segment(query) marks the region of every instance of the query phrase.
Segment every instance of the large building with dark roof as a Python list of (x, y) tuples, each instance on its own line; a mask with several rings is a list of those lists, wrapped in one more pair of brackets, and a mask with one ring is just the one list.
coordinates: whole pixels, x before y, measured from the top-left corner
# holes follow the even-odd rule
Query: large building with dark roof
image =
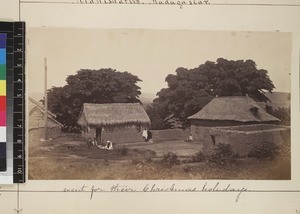
[(290, 127), (276, 125), (281, 120), (267, 113), (264, 108), (259, 106), (259, 104), (248, 96), (233, 96), (231, 97), (223, 97), (215, 98), (198, 112), (188, 118), (190, 120), (191, 128), (190, 132), (195, 140), (203, 143), (203, 152), (210, 155), (219, 144), (229, 144), (231, 147), (234, 153), (240, 156), (248, 156), (253, 148), (259, 145), (273, 144), (274, 143), (281, 146), (290, 144)]
[(279, 119), (267, 113), (265, 109), (261, 107), (258, 103), (251, 98), (247, 96), (230, 96), (228, 97), (217, 97), (212, 100), (198, 112), (187, 119), (190, 121), (191, 127), (191, 133), (194, 137), (200, 140), (203, 139), (204, 129), (208, 127), (229, 126), (245, 125), (256, 124), (275, 124), (279, 122)]

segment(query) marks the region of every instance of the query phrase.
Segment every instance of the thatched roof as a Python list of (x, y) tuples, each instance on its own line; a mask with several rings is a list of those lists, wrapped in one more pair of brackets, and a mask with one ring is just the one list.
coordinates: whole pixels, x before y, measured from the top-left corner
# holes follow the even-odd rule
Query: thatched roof
[(251, 98), (247, 96), (231, 96), (229, 97), (223, 97), (215, 98), (205, 106), (197, 113), (189, 117), (188, 119), (209, 120), (226, 120), (244, 122), (267, 122), (280, 121), (279, 119), (267, 113), (263, 108), (258, 105), (258, 103)]
[(81, 112), (79, 116), (78, 125), (106, 126), (135, 123), (142, 124), (150, 124), (150, 120), (147, 114), (143, 108), (139, 103), (124, 103), (102, 104), (93, 104), (85, 103)]

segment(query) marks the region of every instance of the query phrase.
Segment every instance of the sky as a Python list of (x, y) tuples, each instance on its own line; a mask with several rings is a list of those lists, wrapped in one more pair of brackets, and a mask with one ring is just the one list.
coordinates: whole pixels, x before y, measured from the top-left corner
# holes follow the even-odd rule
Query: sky
[(48, 89), (54, 86), (65, 86), (67, 75), (74, 75), (79, 69), (92, 69), (111, 68), (121, 71), (127, 71), (143, 80), (138, 84), (141, 88), (142, 93), (148, 93), (155, 94), (163, 88), (167, 87), (165, 77), (169, 74), (175, 74), (175, 70), (179, 67), (194, 68), (204, 63), (208, 60), (215, 61), (219, 58), (224, 58), (230, 60), (244, 60), (251, 59), (255, 61), (258, 69), (265, 69), (276, 87), (274, 91), (290, 92), (291, 53), (292, 43), (291, 34), (276, 32), (247, 32), (225, 31), (199, 31), (177, 30), (120, 30), (59, 28), (41, 27), (37, 28), (29, 28), (27, 35), (27, 55), (28, 93), (42, 93), (44, 88), (44, 58), (47, 57), (48, 77)]

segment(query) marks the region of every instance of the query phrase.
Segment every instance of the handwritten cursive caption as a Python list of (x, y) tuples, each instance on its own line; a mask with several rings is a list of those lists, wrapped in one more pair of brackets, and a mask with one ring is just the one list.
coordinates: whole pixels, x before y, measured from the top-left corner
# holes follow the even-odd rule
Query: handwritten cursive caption
[(225, 186), (220, 184), (220, 182), (218, 182), (213, 185), (207, 183), (207, 182), (202, 185), (203, 186), (198, 186), (185, 188), (181, 188), (179, 187), (175, 184), (174, 183), (168, 186), (163, 186), (155, 183), (153, 184), (148, 183), (140, 189), (127, 186), (128, 185), (122, 185), (118, 183), (113, 185), (108, 188), (98, 187), (93, 185), (89, 187), (89, 186), (85, 185), (85, 184), (77, 188), (65, 188), (64, 187), (63, 192), (86, 192), (90, 193), (90, 200), (92, 200), (94, 196), (95, 193), (100, 192), (136, 192), (143, 192), (147, 193), (154, 192), (232, 192), (237, 193), (236, 197), (235, 198), (235, 202), (238, 202), (242, 193), (245, 192), (250, 191), (243, 187), (241, 188), (236, 188), (231, 186), (233, 185), (229, 184), (225, 185)]
[(116, 4), (122, 5), (129, 4), (137, 4), (144, 5), (142, 4), (153, 5), (162, 5), (179, 6), (181, 10), (185, 5), (209, 5), (211, 1), (207, 0), (75, 0), (77, 4)]

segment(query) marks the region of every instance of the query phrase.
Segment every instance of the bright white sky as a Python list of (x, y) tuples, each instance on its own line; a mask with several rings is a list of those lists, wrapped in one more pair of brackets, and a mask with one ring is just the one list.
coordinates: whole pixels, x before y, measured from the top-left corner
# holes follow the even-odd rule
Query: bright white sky
[(121, 71), (127, 71), (139, 77), (144, 82), (138, 83), (143, 93), (155, 93), (167, 85), (164, 78), (169, 74), (173, 74), (178, 67), (194, 68), (208, 60), (213, 61), (220, 57), (231, 60), (245, 59), (251, 59), (255, 61), (259, 69), (265, 69), (269, 71), (269, 75), (275, 86), (275, 91), (290, 92), (291, 49), (292, 43), (291, 34), (275, 32), (254, 32), (202, 31), (156, 30), (113, 30), (54, 28), (30, 28), (28, 32), (27, 64), (28, 68), (28, 87), (29, 93), (38, 92), (43, 92), (43, 59), (47, 56), (48, 64), (48, 88), (55, 86), (62, 86), (66, 84), (65, 80), (68, 75), (74, 75), (78, 69), (89, 69), (112, 68)]

